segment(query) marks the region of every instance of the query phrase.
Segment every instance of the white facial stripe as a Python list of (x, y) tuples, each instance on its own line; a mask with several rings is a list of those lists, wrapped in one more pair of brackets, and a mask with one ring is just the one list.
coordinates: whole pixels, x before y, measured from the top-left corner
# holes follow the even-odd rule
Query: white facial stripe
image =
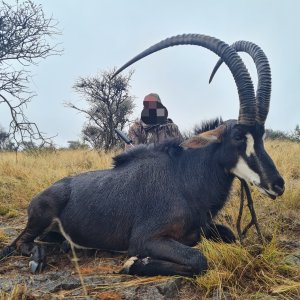
[(266, 133), (264, 133), (262, 139), (264, 142), (266, 138)]
[(248, 182), (254, 183), (255, 185), (259, 185), (260, 183), (260, 178), (258, 174), (249, 168), (249, 167), (245, 161), (242, 157), (239, 157), (239, 159), (235, 167), (230, 170), (233, 174), (247, 181)]
[(254, 155), (255, 154), (254, 145), (254, 141), (253, 136), (250, 133), (246, 134), (247, 141), (246, 154), (249, 158), (252, 153)]

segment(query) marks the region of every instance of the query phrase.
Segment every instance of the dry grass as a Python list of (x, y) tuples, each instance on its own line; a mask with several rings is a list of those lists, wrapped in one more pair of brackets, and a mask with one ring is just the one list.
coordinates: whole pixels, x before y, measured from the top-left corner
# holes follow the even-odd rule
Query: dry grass
[(214, 243), (209, 241), (205, 241), (198, 246), (209, 260), (209, 270), (206, 275), (197, 278), (197, 284), (204, 288), (207, 296), (213, 291), (218, 290), (218, 294), (224, 296), (229, 294), (236, 299), (257, 299), (259, 293), (266, 295), (280, 296), (285, 299), (300, 295), (300, 272), (299, 267), (289, 265), (285, 260), (288, 254), (284, 249), (280, 249), (274, 237), (274, 239), (262, 247), (250, 244), (244, 247), (238, 244), (227, 245)]
[(98, 153), (94, 151), (84, 150), (71, 151), (65, 150), (54, 152), (46, 152), (39, 156), (35, 156), (24, 153), (19, 153), (16, 162), (16, 157), (14, 153), (0, 153), (0, 215), (5, 215), (10, 212), (11, 215), (15, 214), (15, 210), (26, 208), (31, 198), (36, 194), (40, 192), (54, 182), (66, 176), (77, 174), (81, 172), (107, 168), (111, 167), (111, 158), (115, 153), (105, 154)]
[(10, 293), (5, 293), (5, 292), (0, 290), (0, 300), (33, 300), (37, 298), (31, 296), (28, 292), (26, 286), (22, 285), (16, 285)]
[(2, 242), (6, 241), (6, 236), (3, 230), (1, 228), (0, 231), (0, 242)]
[[(300, 268), (290, 265), (287, 259), (293, 249), (288, 245), (294, 241), (300, 239), (300, 144), (286, 141), (267, 141), (266, 147), (286, 182), (286, 191), (282, 197), (273, 201), (261, 195), (257, 190), (253, 189), (253, 197), (260, 225), (267, 242), (264, 246), (260, 246), (255, 232), (252, 228), (245, 240), (245, 247), (238, 244), (229, 245), (204, 241), (197, 246), (208, 258), (210, 269), (206, 275), (197, 277), (194, 282), (197, 286), (198, 297), (203, 299), (217, 293), (220, 299), (230, 294), (234, 299), (294, 299), (300, 298)], [(88, 170), (108, 168), (111, 166), (111, 157), (115, 154), (99, 154), (92, 151), (79, 150), (75, 151), (58, 151), (54, 153), (46, 153), (37, 157), (19, 153), (17, 163), (14, 153), (0, 153), (0, 216), (15, 218), (19, 213), (23, 213), (33, 195), (39, 192), (60, 178)], [(239, 188), (237, 181), (230, 200), (218, 218), (234, 229), (238, 213), (239, 199)], [(110, 286), (89, 292), (101, 299), (119, 299), (119, 293), (109, 292), (121, 286)], [(104, 270), (97, 266), (85, 268), (82, 266), (81, 274), (84, 275)], [(249, 219), (249, 214), (245, 210), (242, 220), (244, 226)], [(0, 232), (0, 242), (5, 240), (4, 232)], [(136, 284), (131, 281), (123, 284), (125, 289), (127, 284)], [(145, 284), (139, 279), (134, 280), (138, 280), (137, 284)], [(150, 280), (163, 280), (158, 277)], [(147, 282), (151, 279), (143, 279)], [(11, 293), (17, 293), (17, 289)]]

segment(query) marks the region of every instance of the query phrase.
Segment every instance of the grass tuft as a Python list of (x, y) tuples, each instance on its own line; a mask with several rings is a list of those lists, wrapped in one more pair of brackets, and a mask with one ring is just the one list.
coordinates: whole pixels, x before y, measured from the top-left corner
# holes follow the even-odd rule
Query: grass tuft
[(19, 284), (15, 286), (11, 292), (7, 293), (3, 291), (0, 290), (0, 300), (33, 300), (38, 299), (28, 293), (27, 288), (25, 285)]
[(0, 231), (0, 243), (5, 242), (7, 238), (7, 236), (3, 230), (1, 228)]

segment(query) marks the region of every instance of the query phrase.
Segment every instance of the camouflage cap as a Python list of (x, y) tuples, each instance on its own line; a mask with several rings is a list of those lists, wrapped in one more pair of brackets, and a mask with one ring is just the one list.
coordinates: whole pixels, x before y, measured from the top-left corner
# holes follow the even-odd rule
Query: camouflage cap
[(158, 94), (154, 93), (151, 93), (149, 94), (144, 97), (144, 101), (142, 102), (157, 102), (161, 103), (161, 100)]

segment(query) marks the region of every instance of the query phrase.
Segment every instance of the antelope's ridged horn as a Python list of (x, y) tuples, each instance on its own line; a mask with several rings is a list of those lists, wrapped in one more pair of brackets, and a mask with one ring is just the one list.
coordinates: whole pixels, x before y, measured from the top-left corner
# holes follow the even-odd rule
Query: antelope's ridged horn
[[(258, 77), (258, 84), (256, 94), (256, 105), (257, 109), (256, 116), (256, 120), (258, 124), (264, 125), (266, 119), (269, 111), (270, 100), (271, 94), (271, 71), (269, 63), (267, 57), (261, 48), (257, 45), (251, 42), (247, 41), (238, 41), (231, 45), (236, 51), (240, 52), (245, 52), (249, 54), (252, 58), (256, 66)], [(211, 82), (215, 74), (222, 63), (222, 59), (219, 59), (213, 70), (209, 80), (209, 84)]]
[(194, 45), (201, 46), (210, 50), (220, 56), (230, 69), (236, 83), (239, 95), (240, 104), (239, 117), (238, 119), (240, 124), (250, 125), (250, 126), (255, 124), (256, 108), (256, 104), (253, 84), (247, 69), (242, 60), (234, 49), (224, 42), (213, 37), (197, 34), (184, 34), (168, 38), (152, 46), (136, 56), (116, 71), (115, 76), (130, 65), (143, 58), (162, 49), (179, 45)]

